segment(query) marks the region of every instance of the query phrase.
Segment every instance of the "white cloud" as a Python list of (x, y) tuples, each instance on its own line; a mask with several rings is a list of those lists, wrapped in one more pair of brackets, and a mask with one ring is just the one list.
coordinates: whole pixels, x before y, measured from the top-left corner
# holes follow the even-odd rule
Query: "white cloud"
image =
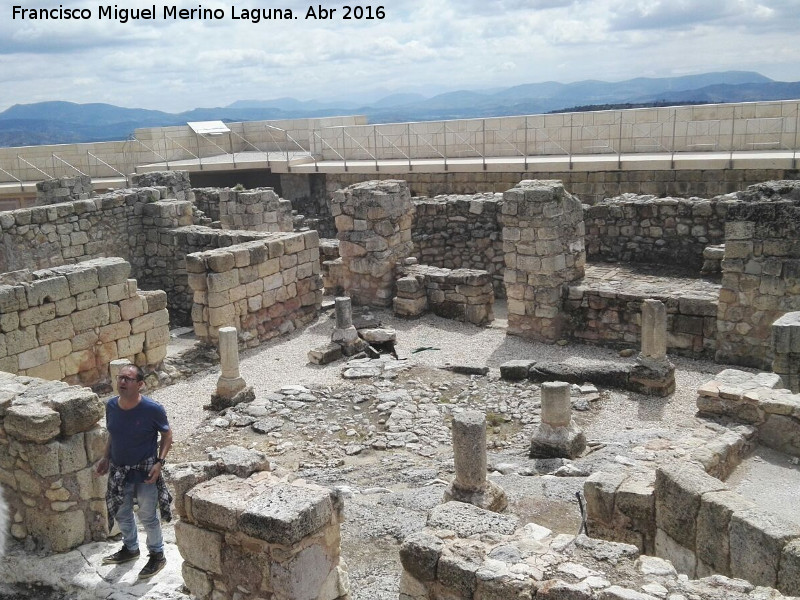
[[(567, 82), (588, 79), (621, 80), (641, 76), (665, 76), (721, 70), (755, 70), (778, 80), (800, 80), (800, 56), (795, 49), (799, 21), (798, 0), (428, 0), (400, 0), (383, 3), (384, 19), (341, 20), (347, 1), (313, 3), (336, 9), (334, 20), (305, 20), (308, 3), (284, 0), (298, 18), (291, 20), (236, 21), (230, 18), (233, 0), (203, 0), (185, 5), (223, 9), (224, 20), (163, 20), (163, 4), (156, 4), (157, 19), (124, 23), (93, 18), (88, 21), (12, 21), (10, 5), (0, 8), (0, 84), (3, 88), (1, 110), (12, 104), (58, 99), (82, 102), (100, 101), (173, 111), (227, 104), (241, 98), (266, 99), (283, 96), (326, 99), (372, 93), (413, 90), (431, 93), (464, 88), (479, 89), (550, 80)], [(88, 7), (96, 14), (103, 0), (64, 2), (36, 0), (37, 7)], [(150, 7), (153, 0), (126, 2), (125, 7)]]

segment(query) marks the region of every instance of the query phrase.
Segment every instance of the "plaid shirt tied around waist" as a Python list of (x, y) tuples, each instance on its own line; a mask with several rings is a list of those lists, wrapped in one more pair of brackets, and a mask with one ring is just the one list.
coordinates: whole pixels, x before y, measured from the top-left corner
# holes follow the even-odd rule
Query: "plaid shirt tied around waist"
[[(155, 463), (155, 458), (150, 458), (134, 466), (120, 466), (110, 463), (106, 497), (106, 501), (108, 517), (108, 529), (111, 530), (116, 514), (123, 502), (125, 485), (128, 473), (133, 470), (143, 471), (147, 476)], [(155, 484), (157, 486), (159, 509), (162, 520), (169, 522), (172, 518), (171, 504), (172, 498), (161, 473), (158, 478)]]

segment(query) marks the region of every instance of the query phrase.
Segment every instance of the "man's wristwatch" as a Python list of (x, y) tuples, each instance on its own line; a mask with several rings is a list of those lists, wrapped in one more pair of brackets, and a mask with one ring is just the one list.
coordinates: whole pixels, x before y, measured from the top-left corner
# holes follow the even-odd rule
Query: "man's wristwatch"
[(154, 462), (156, 463), (160, 463), (162, 466), (167, 463), (165, 458), (156, 458)]

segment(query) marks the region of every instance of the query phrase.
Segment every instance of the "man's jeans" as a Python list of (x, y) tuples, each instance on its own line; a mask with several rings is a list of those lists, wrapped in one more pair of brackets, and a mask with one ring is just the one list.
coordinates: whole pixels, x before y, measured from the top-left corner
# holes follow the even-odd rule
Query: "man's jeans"
[(138, 517), (146, 533), (147, 550), (152, 553), (163, 552), (163, 538), (160, 523), (157, 515), (158, 503), (158, 493), (156, 484), (136, 483), (126, 483), (124, 490), (124, 500), (115, 517), (123, 537), (123, 543), (128, 550), (135, 551), (139, 545), (136, 524), (134, 519), (133, 504), (136, 498), (138, 505)]

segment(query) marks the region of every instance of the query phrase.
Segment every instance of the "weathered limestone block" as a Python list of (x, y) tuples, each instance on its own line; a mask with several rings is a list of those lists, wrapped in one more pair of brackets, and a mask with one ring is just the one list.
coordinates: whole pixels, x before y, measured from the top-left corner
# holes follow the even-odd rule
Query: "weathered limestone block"
[(501, 514), (483, 509), (474, 505), (460, 502), (451, 501), (434, 507), (428, 515), (427, 526), (433, 529), (445, 529), (454, 531), (458, 537), (467, 537), (477, 534), (492, 532), (504, 534), (511, 534), (519, 524), (516, 516)]
[(773, 371), (781, 376), (786, 387), (795, 393), (800, 392), (800, 312), (789, 312), (774, 321), (772, 328)]
[(777, 589), (786, 594), (796, 594), (800, 587), (800, 540), (795, 540), (787, 543), (782, 552), (780, 560), (780, 568), (778, 576)]
[(92, 429), (99, 420), (105, 416), (105, 406), (102, 400), (88, 389), (74, 386), (51, 397), (49, 401), (50, 406), (59, 413), (61, 424), (61, 435), (69, 436)]
[(697, 531), (696, 544), (697, 558), (717, 573), (730, 574), (730, 552), (729, 529), (731, 518), (734, 513), (753, 509), (756, 505), (733, 492), (724, 490), (722, 491), (705, 493), (701, 498), (701, 504), (697, 519)]
[(245, 589), (254, 596), (281, 599), (333, 600), (347, 597), (349, 592), (347, 576), (340, 563), (341, 498), (330, 490), (298, 480), (290, 483), (273, 477), (268, 473), (260, 472), (244, 479), (230, 475), (222, 475), (201, 483), (188, 491), (184, 508), (186, 523), (176, 527), (176, 536), (184, 561), (185, 582), (193, 594), (202, 600), (220, 597), (232, 589)]
[(537, 362), (533, 360), (510, 360), (500, 366), (500, 373), (502, 379), (514, 381), (519, 381), (527, 379), (530, 368)]
[(443, 540), (426, 532), (416, 532), (404, 540), (400, 549), (400, 559), (404, 570), (417, 580), (422, 581), (432, 581), (436, 580), (437, 566), (444, 547)]
[(696, 526), (702, 495), (708, 492), (720, 491), (727, 488), (723, 483), (707, 474), (699, 467), (690, 463), (672, 463), (661, 467), (657, 470), (655, 490), (656, 525), (679, 544), (693, 552), (696, 547)]
[(745, 579), (756, 585), (776, 587), (778, 579), (778, 573), (782, 552), (789, 542), (800, 539), (800, 526), (786, 520), (754, 508), (735, 512), (731, 516), (729, 528), (730, 552), (730, 571), (732, 576)]
[(42, 444), (54, 439), (61, 433), (61, 419), (58, 412), (49, 407), (39, 403), (25, 403), (23, 404), (14, 404), (6, 410), (3, 426), (8, 435), (21, 441)]
[(87, 541), (86, 520), (84, 514), (78, 510), (46, 514), (34, 508), (26, 509), (25, 523), (29, 535), (42, 542), (43, 549), (56, 553), (66, 552), (82, 544)]

